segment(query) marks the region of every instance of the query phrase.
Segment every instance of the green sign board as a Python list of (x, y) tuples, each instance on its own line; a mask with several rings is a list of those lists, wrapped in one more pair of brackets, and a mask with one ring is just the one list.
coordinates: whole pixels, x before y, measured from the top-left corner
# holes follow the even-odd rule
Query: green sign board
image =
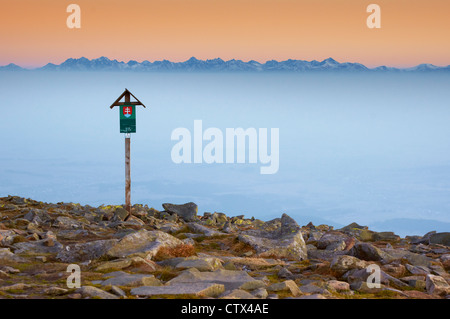
[(130, 104), (131, 105), (121, 105), (120, 108), (120, 133), (136, 133), (136, 108), (135, 106)]

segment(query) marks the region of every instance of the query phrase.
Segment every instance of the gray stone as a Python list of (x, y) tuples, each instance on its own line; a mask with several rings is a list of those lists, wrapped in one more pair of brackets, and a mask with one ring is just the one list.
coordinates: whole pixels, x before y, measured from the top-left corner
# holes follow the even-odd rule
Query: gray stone
[(123, 297), (124, 298), (126, 297), (126, 293), (120, 288), (116, 286), (112, 286), (111, 289), (111, 293), (113, 293), (115, 295), (119, 297)]
[(429, 274), (427, 275), (426, 276), (426, 289), (429, 294), (446, 295), (450, 294), (450, 286), (447, 282), (443, 277)]
[(399, 236), (392, 232), (376, 232), (373, 236), (373, 240), (376, 241), (387, 241), (396, 242), (400, 240), (400, 236)]
[(342, 291), (346, 291), (350, 290), (350, 286), (349, 283), (342, 281), (334, 280), (331, 280), (327, 281), (326, 285), (329, 290), (341, 292)]
[(266, 258), (243, 257), (234, 257), (220, 256), (225, 261), (231, 261), (237, 267), (244, 267), (245, 269), (256, 270), (262, 269), (269, 268), (279, 265), (283, 266), (287, 264), (283, 261), (278, 259)]
[(312, 249), (314, 250), (308, 249), (308, 259), (322, 260), (326, 260), (331, 262), (336, 256), (342, 255), (346, 255), (346, 251), (334, 251), (330, 250)]
[(23, 257), (18, 256), (11, 252), (9, 248), (0, 248), (0, 262), (5, 263), (5, 262), (20, 263), (26, 262), (26, 259), (22, 258)]
[(431, 265), (432, 261), (433, 260), (424, 255), (419, 254), (411, 252), (406, 250), (396, 249), (389, 249), (385, 248), (381, 250), (384, 251), (387, 255), (385, 256), (386, 260), (387, 261), (391, 262), (391, 261), (404, 259), (408, 261), (411, 265), (418, 266), (425, 266), (427, 267)]
[(326, 246), (325, 250), (334, 252), (337, 251), (343, 251), (346, 247), (347, 246), (345, 241), (341, 240), (342, 241), (338, 241), (331, 243), (327, 246)]
[(355, 281), (350, 284), (351, 291), (352, 290), (364, 293), (375, 293), (381, 291), (384, 286), (380, 284), (380, 286), (378, 287), (370, 287), (368, 286), (366, 281)]
[(426, 287), (425, 277), (423, 276), (406, 276), (408, 277), (403, 277), (399, 279), (406, 283), (411, 287), (415, 288), (416, 289), (425, 289)]
[(147, 259), (151, 259), (161, 247), (175, 247), (182, 244), (182, 241), (166, 233), (159, 231), (153, 231), (141, 230), (127, 235), (122, 238), (107, 251), (107, 255), (113, 257), (122, 258), (134, 254), (140, 254)]
[(352, 232), (356, 230), (365, 230), (369, 227), (365, 226), (362, 226), (354, 222), (340, 229), (338, 229), (338, 231), (347, 232), (351, 233)]
[(268, 289), (266, 290), (275, 292), (284, 291), (289, 291), (294, 297), (297, 296), (301, 295), (302, 292), (297, 285), (293, 280), (286, 280), (286, 281), (275, 283), (266, 288)]
[(335, 272), (338, 276), (341, 276), (348, 271), (352, 269), (361, 269), (366, 267), (366, 263), (355, 257), (346, 255), (337, 255), (332, 261), (330, 265), (331, 270)]
[(199, 257), (191, 256), (193, 257), (188, 257), (183, 260), (174, 267), (177, 269), (197, 268), (200, 271), (213, 271), (222, 267), (222, 263), (221, 263), (220, 259), (213, 257)]
[(12, 204), (17, 205), (23, 205), (27, 203), (27, 199), (23, 198), (24, 197), (14, 196), (10, 196), (9, 200)]
[(114, 212), (113, 219), (113, 221), (124, 221), (128, 215), (128, 211), (122, 207), (117, 207)]
[(285, 214), (283, 214), (281, 220), (281, 227), (275, 229), (271, 231), (255, 230), (244, 231), (238, 236), (239, 240), (252, 246), (256, 251), (258, 255), (262, 257), (267, 256), (274, 255), (280, 258), (288, 258), (298, 260), (302, 260), (307, 258), (307, 249), (299, 226), (292, 218)]
[[(366, 268), (362, 269), (355, 269), (351, 270), (345, 274), (342, 278), (348, 281), (352, 285), (361, 281), (366, 282), (368, 278), (371, 274), (370, 270)], [(384, 272), (384, 271), (380, 270), (380, 283), (383, 284), (388, 285), (392, 284), (399, 287), (405, 287), (409, 286), (402, 281)], [(353, 289), (356, 290), (358, 289)]]
[(319, 287), (313, 284), (309, 284), (299, 287), (301, 293), (314, 294), (330, 294), (330, 292), (326, 289)]
[(211, 217), (212, 221), (216, 224), (223, 224), (227, 222), (228, 221), (228, 217), (223, 213), (218, 212), (214, 212)]
[(113, 270), (120, 270), (128, 267), (131, 266), (132, 262), (131, 259), (116, 259), (118, 260), (108, 261), (103, 263), (98, 266), (97, 266), (96, 270), (98, 271)]
[(292, 279), (294, 276), (291, 271), (289, 271), (286, 267), (282, 267), (277, 274), (277, 275), (279, 278)]
[(408, 271), (415, 275), (421, 275), (419, 274), (425, 275), (430, 273), (430, 271), (427, 267), (423, 266), (414, 266), (407, 264), (406, 263), (406, 267)]
[(257, 298), (262, 299), (266, 299), (268, 297), (268, 293), (266, 289), (264, 288), (259, 288), (252, 291), (251, 294)]
[[(344, 247), (345, 249), (345, 241), (348, 240), (348, 235), (342, 233), (337, 231), (331, 231), (324, 234), (317, 243), (317, 248), (322, 249), (326, 249), (328, 247), (333, 244), (335, 246), (344, 242)], [(344, 249), (339, 249), (339, 250), (343, 250)]]
[(86, 223), (79, 221), (73, 219), (68, 217), (63, 216), (59, 216), (53, 224), (53, 227), (56, 227), (64, 229), (83, 229), (86, 224)]
[(118, 299), (119, 297), (103, 290), (92, 286), (84, 286), (77, 289), (76, 288), (76, 293), (78, 293), (82, 295), (82, 297), (87, 298), (111, 299)]
[(64, 288), (56, 287), (47, 287), (49, 288), (45, 288), (43, 292), (45, 293), (43, 294), (55, 296), (63, 295), (67, 294), (69, 290)]
[(22, 242), (16, 243), (13, 245), (16, 254), (25, 253), (57, 253), (61, 251), (65, 247), (61, 243), (51, 238), (39, 240), (38, 241)]
[(218, 297), (221, 299), (256, 299), (256, 297), (250, 293), (244, 290), (239, 289), (235, 289), (231, 291), (226, 291), (221, 295)]
[(381, 260), (389, 258), (388, 254), (384, 252), (380, 249), (369, 243), (358, 243), (354, 245), (354, 247), (350, 250), (349, 254), (362, 260), (371, 261), (381, 261)]
[(226, 235), (226, 234), (199, 224), (194, 222), (189, 222), (188, 225), (189, 229), (190, 229), (195, 232), (204, 234), (204, 235), (208, 237), (215, 236)]
[(225, 291), (224, 285), (215, 283), (205, 282), (179, 283), (173, 285), (163, 286), (144, 286), (132, 289), (131, 292), (132, 295), (141, 296), (175, 296), (184, 295), (182, 296), (216, 297)]
[(130, 274), (120, 271), (109, 273), (104, 275), (104, 277), (113, 277), (101, 282), (101, 286), (109, 286), (107, 285), (116, 286), (136, 287), (139, 286), (159, 286), (163, 284), (153, 275), (141, 274)]
[(176, 214), (185, 221), (188, 222), (196, 221), (198, 219), (197, 215), (198, 211), (198, 208), (196, 204), (192, 202), (187, 203), (182, 205), (179, 205), (167, 203), (162, 204), (163, 208), (168, 212), (172, 214)]
[(181, 283), (197, 283), (202, 282), (223, 284), (227, 290), (236, 289), (240, 287), (245, 283), (250, 281), (254, 281), (255, 279), (248, 275), (247, 271), (236, 271), (220, 269), (212, 272), (201, 272), (194, 268), (192, 268), (182, 272), (181, 274), (166, 283), (168, 285), (173, 285)]
[(430, 244), (439, 244), (447, 246), (450, 246), (450, 232), (442, 232), (440, 233), (436, 233), (431, 235), (429, 240)]
[(248, 281), (242, 284), (239, 288), (241, 289), (248, 290), (252, 290), (266, 287), (267, 286), (265, 282), (261, 280), (254, 280), (252, 281)]
[(438, 265), (430, 265), (429, 269), (430, 269), (432, 273), (436, 275), (445, 277), (448, 276), (447, 272), (445, 270), (442, 266)]
[(110, 239), (106, 240), (102, 240), (92, 241), (84, 243), (80, 243), (66, 246), (65, 249), (60, 251), (56, 257), (58, 259), (64, 262), (70, 263), (75, 262), (85, 261), (98, 259), (106, 254), (109, 249), (115, 245), (119, 241), (116, 239)]
[(308, 240), (305, 242), (310, 243), (314, 243), (320, 240), (324, 233), (320, 231), (312, 230), (310, 230), (308, 236)]

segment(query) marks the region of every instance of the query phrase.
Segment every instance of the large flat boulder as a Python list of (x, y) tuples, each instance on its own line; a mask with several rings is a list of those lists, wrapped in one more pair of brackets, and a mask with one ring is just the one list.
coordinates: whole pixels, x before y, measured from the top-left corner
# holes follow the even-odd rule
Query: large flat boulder
[(184, 243), (183, 242), (169, 234), (159, 231), (152, 231), (142, 230), (127, 235), (122, 238), (105, 253), (111, 257), (122, 258), (134, 254), (142, 255), (148, 259), (151, 259), (161, 247), (175, 247)]
[(115, 245), (119, 241), (116, 239), (110, 239), (106, 240), (100, 240), (92, 241), (84, 243), (80, 243), (66, 246), (65, 249), (61, 250), (56, 257), (58, 259), (64, 262), (69, 263), (76, 262), (80, 262), (97, 259), (105, 255), (108, 250)]
[(422, 254), (418, 254), (407, 250), (388, 248), (383, 248), (382, 251), (386, 253), (385, 260), (390, 262), (395, 260), (399, 260), (403, 259), (408, 261), (411, 265), (418, 266), (424, 266), (429, 267), (432, 263), (432, 259)]
[(239, 240), (252, 246), (260, 257), (275, 256), (279, 258), (286, 258), (298, 260), (302, 260), (307, 259), (307, 249), (298, 224), (290, 217), (286, 214), (283, 214), (281, 218), (281, 226), (272, 230), (250, 230), (241, 232), (239, 236)]
[(146, 274), (131, 274), (121, 271), (115, 271), (117, 272), (108, 273), (103, 276), (106, 277), (110, 277), (99, 284), (105, 286), (125, 286), (129, 287), (146, 286), (160, 286), (163, 284), (159, 280), (152, 275)]
[(175, 214), (187, 222), (192, 222), (198, 220), (197, 216), (198, 208), (196, 204), (192, 202), (191, 202), (184, 204), (180, 205), (167, 203), (162, 204), (164, 210), (171, 214)]
[(194, 268), (192, 268), (182, 272), (181, 274), (167, 282), (167, 285), (174, 285), (182, 283), (215, 283), (220, 284), (225, 286), (226, 290), (231, 290), (236, 289), (240, 287), (245, 283), (252, 281), (255, 281), (255, 279), (248, 275), (247, 271), (238, 271), (219, 269), (215, 271), (211, 272), (201, 272)]
[(199, 257), (193, 256), (191, 257), (187, 257), (175, 266), (176, 269), (182, 269), (195, 268), (199, 270), (200, 271), (213, 271), (217, 269), (222, 267), (222, 263), (220, 259), (213, 257)]
[(194, 222), (187, 223), (190, 230), (197, 233), (201, 233), (208, 237), (224, 235), (227, 235), (224, 233), (216, 230), (202, 225)]
[(25, 253), (58, 253), (63, 249), (63, 245), (54, 239), (52, 238), (50, 239), (44, 239), (35, 241), (14, 243), (13, 247), (16, 254)]
[(144, 286), (135, 288), (131, 290), (131, 295), (142, 296), (148, 296), (175, 297), (179, 296), (180, 297), (217, 297), (225, 291), (224, 285), (214, 283), (206, 282), (200, 282), (196, 283), (180, 283), (172, 285), (166, 286)]

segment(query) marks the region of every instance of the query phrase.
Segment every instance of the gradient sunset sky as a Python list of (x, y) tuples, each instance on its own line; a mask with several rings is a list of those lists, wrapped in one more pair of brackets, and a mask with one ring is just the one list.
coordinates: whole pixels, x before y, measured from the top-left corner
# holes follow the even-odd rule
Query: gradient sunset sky
[[(24, 67), (38, 67), (50, 62), (58, 64), (69, 58), (87, 57), (91, 59), (103, 56), (121, 61), (138, 60), (159, 60), (184, 61), (193, 56), (200, 59), (211, 59), (215, 58), (265, 61), (273, 59), (280, 60), (292, 59), (311, 60), (322, 60), (331, 56), (339, 62), (359, 62), (371, 67), (382, 65), (406, 67), (424, 63), (450, 65), (450, 0), (220, 0), (38, 0), (0, 0), (0, 65), (14, 63)], [(81, 6), (81, 29), (69, 29), (66, 25), (67, 14), (66, 9), (71, 2)], [(366, 9), (371, 2), (381, 6), (381, 29), (369, 29), (366, 25), (367, 14)]]

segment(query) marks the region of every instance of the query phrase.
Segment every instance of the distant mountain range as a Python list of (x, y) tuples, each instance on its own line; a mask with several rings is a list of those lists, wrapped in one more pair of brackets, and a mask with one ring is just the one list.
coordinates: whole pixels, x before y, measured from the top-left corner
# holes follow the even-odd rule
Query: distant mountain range
[(193, 57), (186, 61), (182, 62), (172, 62), (167, 60), (150, 62), (148, 61), (139, 62), (131, 60), (127, 63), (102, 57), (90, 60), (84, 57), (76, 59), (70, 58), (58, 65), (51, 63), (39, 68), (30, 69), (26, 69), (12, 63), (5, 66), (0, 66), (0, 71), (28, 71), (32, 70), (37, 71), (132, 71), (141, 72), (164, 71), (198, 71), (231, 72), (235, 71), (242, 72), (260, 72), (281, 71), (296, 72), (319, 71), (379, 72), (450, 72), (450, 65), (443, 67), (436, 66), (431, 64), (422, 64), (409, 68), (398, 68), (383, 66), (373, 68), (369, 68), (359, 63), (341, 63), (331, 58), (326, 59), (320, 62), (315, 60), (311, 61), (289, 59), (281, 62), (273, 60), (262, 63), (253, 60), (246, 62), (234, 59), (226, 61), (219, 58), (208, 60), (200, 60)]

